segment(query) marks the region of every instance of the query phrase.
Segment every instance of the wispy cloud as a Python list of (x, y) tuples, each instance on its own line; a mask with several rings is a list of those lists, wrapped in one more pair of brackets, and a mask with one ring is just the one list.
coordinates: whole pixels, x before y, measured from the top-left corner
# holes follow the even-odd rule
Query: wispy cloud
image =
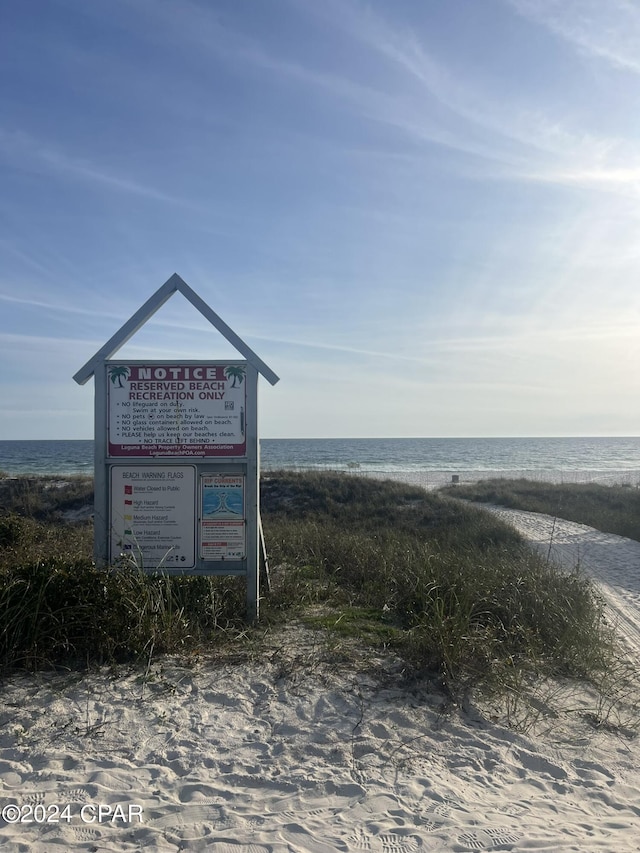
[(640, 6), (628, 0), (507, 0), (512, 7), (531, 20), (544, 26), (579, 49), (582, 53), (605, 60), (613, 66), (639, 74), (640, 70)]
[(317, 341), (283, 337), (271, 337), (256, 335), (251, 335), (252, 339), (267, 342), (271, 344), (290, 346), (303, 349), (367, 356), (378, 358), (427, 364), (433, 363), (433, 359), (401, 354), (396, 351), (383, 351), (339, 344), (334, 344)]
[(88, 347), (95, 346), (94, 342), (83, 339), (70, 339), (66, 337), (55, 338), (55, 337), (31, 334), (6, 333), (0, 332), (0, 348), (4, 347), (12, 351), (16, 351), (21, 347), (23, 352), (33, 353), (34, 351), (49, 350), (56, 348), (68, 352), (70, 347), (74, 346)]
[[(153, 27), (180, 33), (180, 38), (197, 47), (194, 56), (208, 67), (214, 56), (240, 73), (260, 69), (285, 84), (307, 88), (347, 106), (354, 113), (402, 134), (426, 156), (432, 145), (467, 157), (467, 162), (459, 167), (475, 178), (535, 181), (616, 192), (633, 192), (633, 173), (640, 168), (640, 160), (633, 148), (617, 140), (571, 124), (564, 114), (555, 114), (536, 102), (512, 101), (494, 95), (468, 76), (468, 69), (444, 64), (431, 50), (423, 35), (390, 13), (380, 13), (361, 0), (288, 0), (288, 4), (307, 21), (321, 19), (325, 26), (349, 37), (353, 43), (352, 61), (331, 61), (331, 65), (301, 57), (295, 44), (276, 51), (273, 46), (233, 27), (215, 9), (186, 0), (164, 0), (159, 4), (132, 4)], [(524, 16), (550, 27), (576, 42), (581, 38), (592, 50), (640, 65), (639, 12), (623, 0), (505, 0)], [(360, 60), (366, 56), (378, 61), (378, 74), (364, 74)], [(609, 24), (619, 9), (628, 27), (616, 23), (613, 36)], [(114, 186), (134, 190), (126, 179), (114, 178)], [(86, 176), (99, 178), (88, 164)], [(598, 35), (600, 25), (609, 35)], [(74, 164), (82, 172), (84, 164)]]
[[(22, 251), (15, 245), (7, 239), (0, 239), (0, 247), (2, 251), (10, 253), (22, 263), (39, 274), (47, 278), (51, 277), (52, 273), (50, 269), (45, 266), (34, 257), (27, 253)], [(1, 293), (0, 298), (2, 298)]]
[(114, 191), (172, 204), (193, 208), (193, 204), (187, 200), (177, 197), (110, 171), (81, 156), (72, 156), (55, 148), (49, 144), (43, 144), (28, 134), (20, 130), (7, 130), (0, 127), (0, 154), (13, 163), (18, 162), (24, 167), (45, 171), (65, 177), (71, 177), (77, 180)]
[[(146, 14), (152, 16), (151, 26), (179, 32), (181, 39), (195, 46), (201, 61), (209, 67), (212, 57), (225, 61), (239, 73), (258, 69), (287, 84), (305, 87), (346, 104), (354, 113), (404, 132), (412, 141), (425, 142), (497, 162), (504, 161), (512, 165), (520, 160), (516, 153), (496, 148), (496, 140), (482, 140), (477, 133), (469, 135), (469, 124), (490, 127), (484, 112), (486, 102), (473, 110), (478, 93), (467, 90), (450, 71), (431, 57), (427, 50), (410, 31), (392, 27), (368, 7), (356, 2), (317, 4), (306, 0), (289, 0), (308, 18), (323, 17), (333, 26), (348, 34), (358, 46), (353, 62), (324, 65), (308, 61), (295, 46), (288, 47), (288, 53), (221, 23), (220, 15), (213, 9), (184, 0), (165, 0), (158, 7), (146, 5)], [(363, 46), (387, 66), (381, 70), (376, 83), (357, 70)], [(400, 72), (394, 83), (385, 72), (391, 64)], [(527, 133), (522, 133), (520, 141), (529, 147), (532, 143)], [(427, 96), (433, 101), (431, 105), (424, 102)], [(416, 85), (407, 89), (407, 80)], [(442, 112), (435, 116), (434, 106)]]
[[(362, 356), (387, 360), (411, 362), (422, 364), (433, 364), (433, 358), (402, 354), (397, 351), (385, 351), (345, 344), (324, 342), (310, 338), (304, 339), (277, 335), (271, 336), (249, 333), (242, 337), (252, 345), (254, 341), (268, 344), (277, 349), (283, 347), (311, 353), (330, 353)], [(177, 346), (182, 348), (183, 355), (193, 354), (193, 349), (197, 342), (193, 333), (200, 333), (204, 341), (206, 336), (205, 346), (210, 350), (210, 340), (211, 330), (187, 323), (179, 322), (175, 323), (155, 323), (155, 330), (165, 328), (173, 333), (185, 332), (185, 338), (177, 342)], [(151, 351), (147, 344), (129, 343), (127, 351), (137, 356)], [(166, 356), (167, 347), (163, 344), (163, 348), (151, 348), (158, 357)]]
[[(398, 92), (382, 92), (369, 87), (359, 89), (338, 75), (281, 67), (282, 72), (294, 73), (347, 99), (373, 118), (402, 130), (412, 139), (435, 144), (482, 159), (484, 166), (477, 173), (485, 178), (506, 178), (528, 180), (616, 192), (636, 193), (640, 162), (636, 149), (617, 138), (594, 133), (571, 125), (564, 116), (549, 112), (538, 104), (498, 99), (469, 78), (468, 74), (443, 65), (410, 27), (391, 22), (359, 0), (329, 0), (321, 5), (309, 0), (290, 0), (293, 4), (338, 26), (389, 66), (404, 74), (404, 85), (397, 84)], [(584, 12), (584, 0), (577, 4), (571, 0), (508, 0), (520, 11), (576, 40), (581, 32), (584, 44), (624, 65), (625, 57), (640, 70), (640, 10), (620, 0), (603, 3), (597, 0), (586, 4), (594, 13), (591, 18)], [(625, 37), (624, 24), (617, 23), (613, 36), (609, 24), (619, 7), (630, 26)]]
[[(50, 312), (68, 313), (91, 317), (95, 319), (96, 313), (95, 305), (91, 308), (85, 308), (76, 304), (71, 304), (66, 300), (57, 304), (49, 301), (31, 297), (20, 297), (4, 293), (0, 293), (0, 301), (12, 304), (45, 309)], [(101, 318), (107, 317), (117, 319), (124, 322), (122, 315), (107, 312), (101, 309), (100, 314)]]

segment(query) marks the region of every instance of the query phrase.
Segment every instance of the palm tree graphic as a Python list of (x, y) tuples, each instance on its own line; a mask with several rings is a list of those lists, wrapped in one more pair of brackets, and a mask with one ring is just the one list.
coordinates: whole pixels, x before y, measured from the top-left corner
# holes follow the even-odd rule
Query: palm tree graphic
[(128, 378), (130, 372), (130, 368), (125, 366), (116, 366), (109, 368), (109, 376), (115, 387), (117, 381), (119, 388), (123, 388), (122, 378)]
[(245, 368), (241, 366), (236, 366), (232, 365), (225, 368), (225, 374), (228, 379), (233, 379), (231, 386), (231, 388), (235, 388), (239, 384), (241, 384), (244, 378), (245, 374)]

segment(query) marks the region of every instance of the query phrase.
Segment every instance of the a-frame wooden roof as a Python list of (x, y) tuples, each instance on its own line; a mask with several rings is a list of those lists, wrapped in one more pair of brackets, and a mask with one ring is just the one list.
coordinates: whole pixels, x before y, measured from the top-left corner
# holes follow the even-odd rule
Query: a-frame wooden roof
[(280, 379), (251, 349), (184, 281), (178, 274), (174, 273), (94, 355), (72, 378), (79, 384), (85, 384), (94, 374), (98, 366), (104, 361), (108, 359), (130, 339), (159, 308), (178, 290), (244, 357), (262, 375), (274, 386)]

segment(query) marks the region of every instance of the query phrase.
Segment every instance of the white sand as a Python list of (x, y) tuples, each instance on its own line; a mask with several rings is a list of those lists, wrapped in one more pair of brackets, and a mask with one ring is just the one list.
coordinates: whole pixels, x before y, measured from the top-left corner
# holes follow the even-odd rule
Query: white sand
[[(387, 672), (386, 687), (366, 673), (367, 665), (340, 668), (317, 636), (293, 627), (270, 640), (268, 661), (186, 665), (171, 660), (153, 665), (147, 682), (134, 673), (111, 678), (108, 672), (81, 677), (62, 676), (14, 677), (3, 685), (0, 736), (0, 805), (20, 804), (22, 817), (56, 820), (55, 806), (71, 806), (59, 823), (0, 823), (0, 847), (10, 851), (61, 851), (208, 850), (224, 853), (298, 851), (522, 851), (640, 851), (640, 743), (618, 731), (595, 730), (584, 715), (603, 711), (587, 693), (547, 696), (542, 689), (532, 709), (540, 711), (536, 726), (523, 736), (474, 706), (446, 708), (437, 692), (402, 688), (393, 660), (377, 662)], [(634, 655), (640, 651), (640, 544), (533, 514), (501, 511), (541, 548), (548, 550), (551, 531), (558, 558), (576, 560), (604, 582), (610, 616), (622, 625)], [(106, 814), (121, 805), (114, 823)], [(550, 709), (566, 707), (554, 717)]]

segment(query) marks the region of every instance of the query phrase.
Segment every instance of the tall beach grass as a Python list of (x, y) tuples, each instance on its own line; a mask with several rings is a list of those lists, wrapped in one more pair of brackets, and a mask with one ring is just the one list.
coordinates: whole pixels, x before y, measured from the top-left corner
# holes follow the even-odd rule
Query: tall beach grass
[(578, 572), (564, 574), (533, 553), (514, 530), (483, 511), (442, 496), (398, 483), (372, 481), (348, 475), (279, 473), (263, 480), (265, 527), (272, 560), (279, 568), (274, 577), (275, 594), (269, 606), (290, 613), (320, 612), (325, 626), (348, 624), (371, 632), (372, 622), (383, 628), (378, 635), (401, 655), (413, 671), (437, 673), (446, 689), (511, 677), (515, 671), (586, 678), (606, 667), (612, 640), (603, 622), (601, 603), (590, 581)]
[[(453, 696), (469, 686), (492, 683), (513, 684), (524, 677), (544, 675), (594, 679), (609, 666), (613, 647), (597, 594), (588, 579), (578, 573), (561, 573), (533, 554), (516, 532), (489, 514), (451, 498), (397, 483), (376, 481), (349, 474), (270, 472), (261, 481), (262, 516), (272, 572), (272, 592), (262, 600), (262, 622), (256, 633), (264, 637), (267, 627), (296, 620), (325, 633), (343, 636), (401, 660), (407, 676), (428, 674)], [(164, 652), (210, 650), (230, 641), (240, 648), (249, 634), (243, 622), (245, 597), (242, 579), (148, 575), (128, 567), (96, 568), (91, 561), (92, 522), (65, 522), (62, 504), (91, 500), (91, 484), (85, 481), (83, 494), (43, 479), (26, 483), (0, 484), (0, 671), (140, 659)]]

